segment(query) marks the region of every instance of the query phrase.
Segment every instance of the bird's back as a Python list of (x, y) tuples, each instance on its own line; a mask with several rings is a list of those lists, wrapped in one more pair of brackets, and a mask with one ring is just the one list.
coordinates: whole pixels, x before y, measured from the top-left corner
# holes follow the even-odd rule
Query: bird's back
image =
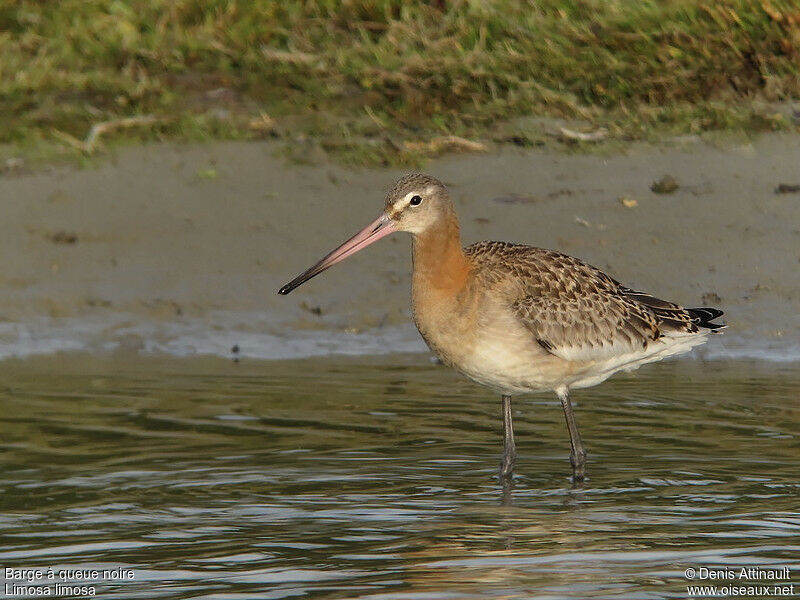
[(482, 242), (466, 247), (465, 252), (473, 271), (473, 280), (502, 300), (507, 309), (530, 334), (531, 340), (552, 356), (580, 365), (585, 373), (569, 383), (569, 387), (582, 387), (598, 383), (618, 370), (635, 368), (642, 364), (685, 351), (705, 341), (707, 334), (723, 326), (712, 321), (723, 312), (712, 308), (687, 308), (626, 287), (593, 266), (560, 252), (505, 242)]

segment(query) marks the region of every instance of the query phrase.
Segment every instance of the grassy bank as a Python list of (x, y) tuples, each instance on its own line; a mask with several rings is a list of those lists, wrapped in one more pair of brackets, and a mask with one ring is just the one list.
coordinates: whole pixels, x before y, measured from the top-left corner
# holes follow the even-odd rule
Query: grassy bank
[[(434, 138), (451, 135), (480, 140), (538, 143), (536, 128), (516, 118), (534, 116), (584, 121), (589, 129), (604, 126), (611, 138), (642, 139), (666, 134), (723, 130), (752, 131), (796, 127), (791, 118), (777, 113), (774, 106), (800, 96), (800, 9), (792, 0), (673, 0), (632, 2), (626, 0), (456, 1), (417, 3), (382, 0), (319, 1), (123, 0), (63, 0), (59, 3), (19, 0), (0, 6), (0, 142), (32, 153), (94, 151), (103, 142), (128, 138), (169, 139), (283, 137), (291, 147), (317, 147), (351, 162), (404, 161), (447, 147)], [(91, 126), (111, 121), (87, 141)]]

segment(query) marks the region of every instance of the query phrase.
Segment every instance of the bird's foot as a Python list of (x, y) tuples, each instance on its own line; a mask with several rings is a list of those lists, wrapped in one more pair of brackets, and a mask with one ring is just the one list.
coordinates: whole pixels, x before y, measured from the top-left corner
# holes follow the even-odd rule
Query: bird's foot
[(515, 459), (515, 454), (503, 454), (501, 461), (499, 473), (499, 478), (501, 482), (507, 482), (512, 480), (513, 476), (513, 470)]
[(586, 454), (585, 450), (581, 449), (577, 452), (572, 452), (570, 455), (570, 460), (572, 467), (572, 477), (573, 483), (581, 483), (585, 480), (586, 462)]

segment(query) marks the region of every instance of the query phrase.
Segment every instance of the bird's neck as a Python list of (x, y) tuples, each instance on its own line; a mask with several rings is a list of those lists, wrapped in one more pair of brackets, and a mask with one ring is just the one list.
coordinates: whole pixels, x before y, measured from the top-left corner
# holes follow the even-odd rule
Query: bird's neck
[(413, 263), (413, 281), (414, 287), (442, 293), (456, 294), (463, 289), (466, 283), (469, 269), (469, 264), (461, 245), (459, 224), (455, 216), (449, 216), (440, 222), (413, 237), (412, 249)]

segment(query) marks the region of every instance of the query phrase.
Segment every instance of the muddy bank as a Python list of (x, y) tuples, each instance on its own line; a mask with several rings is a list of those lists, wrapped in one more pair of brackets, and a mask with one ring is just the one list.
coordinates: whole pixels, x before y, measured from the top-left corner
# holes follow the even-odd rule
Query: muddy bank
[[(398, 233), (287, 296), (276, 296), (279, 286), (377, 215), (385, 189), (400, 172), (388, 170), (350, 170), (336, 166), (287, 164), (269, 143), (217, 143), (197, 146), (156, 145), (122, 150), (105, 164), (87, 169), (59, 168), (28, 174), (6, 174), (0, 177), (3, 217), (0, 221), (0, 343), (3, 355), (85, 348), (227, 354), (236, 346), (242, 356), (304, 355), (305, 342), (317, 352), (422, 349), (421, 343), (409, 326), (409, 239)], [(707, 304), (725, 309), (730, 329), (715, 348), (717, 355), (736, 354), (745, 347), (772, 348), (778, 358), (800, 345), (800, 195), (780, 185), (800, 185), (800, 138), (776, 134), (719, 149), (697, 142), (681, 148), (632, 147), (622, 156), (563, 155), (548, 151), (507, 151), (490, 155), (454, 156), (431, 164), (425, 169), (449, 184), (460, 212), (464, 244), (484, 239), (503, 239), (559, 249), (589, 261), (629, 285), (689, 305)], [(665, 175), (674, 177), (678, 189), (654, 192), (650, 186)]]

